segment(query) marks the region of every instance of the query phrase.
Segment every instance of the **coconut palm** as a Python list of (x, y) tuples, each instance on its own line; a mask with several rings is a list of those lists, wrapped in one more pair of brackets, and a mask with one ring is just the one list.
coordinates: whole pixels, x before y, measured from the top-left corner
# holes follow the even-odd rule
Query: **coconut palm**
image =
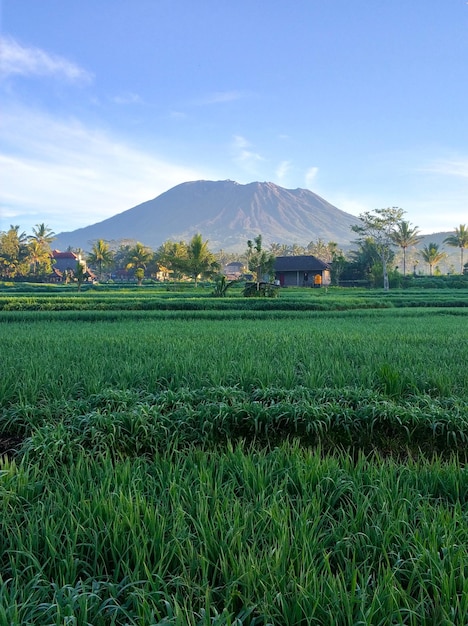
[(55, 238), (55, 234), (48, 226), (43, 223), (37, 225), (32, 229), (33, 235), (28, 238), (32, 241), (35, 241), (45, 248), (50, 249), (50, 245)]
[[(126, 269), (132, 269), (136, 270), (141, 269), (144, 271), (146, 270), (147, 266), (151, 261), (153, 257), (153, 253), (151, 249), (138, 241), (134, 246), (129, 249), (128, 254), (126, 260)], [(138, 278), (139, 284), (141, 284), (142, 277)], [(137, 276), (141, 276), (141, 272), (139, 272)]]
[(42, 269), (44, 272), (49, 265), (49, 271), (50, 271), (51, 259), (50, 253), (50, 249), (47, 245), (47, 247), (38, 241), (31, 238), (31, 239), (27, 247), (27, 260), (32, 267), (33, 274), (36, 275), (38, 267), (42, 266)]
[(420, 254), (424, 261), (429, 264), (430, 271), (430, 275), (433, 276), (433, 267), (447, 256), (445, 252), (439, 249), (439, 245), (433, 242), (429, 242), (421, 251)]
[(465, 248), (468, 248), (468, 227), (464, 224), (460, 224), (459, 228), (455, 228), (455, 233), (445, 238), (444, 242), (453, 247), (460, 247), (460, 258), (461, 256), (460, 271), (462, 275), (464, 272), (464, 265), (463, 252)]
[(419, 231), (417, 227), (411, 227), (408, 221), (403, 220), (397, 224), (392, 234), (392, 241), (403, 250), (403, 273), (406, 277), (406, 251), (409, 246), (416, 245), (421, 239)]
[(97, 265), (99, 277), (99, 280), (102, 280), (102, 275), (103, 267), (108, 267), (112, 263), (113, 259), (113, 253), (110, 249), (109, 244), (102, 239), (100, 239), (93, 243), (91, 252), (87, 258), (87, 262), (92, 265)]
[(127, 268), (136, 268), (140, 267), (146, 269), (147, 265), (151, 260), (153, 255), (152, 251), (141, 243), (137, 242), (133, 247), (129, 249), (127, 259)]
[(195, 234), (192, 238), (187, 247), (187, 256), (184, 260), (185, 269), (190, 276), (194, 279), (195, 287), (197, 287), (199, 277), (204, 275), (206, 276), (212, 274), (217, 270), (219, 270), (219, 266), (214, 255), (208, 248), (208, 241), (203, 241), (201, 234)]

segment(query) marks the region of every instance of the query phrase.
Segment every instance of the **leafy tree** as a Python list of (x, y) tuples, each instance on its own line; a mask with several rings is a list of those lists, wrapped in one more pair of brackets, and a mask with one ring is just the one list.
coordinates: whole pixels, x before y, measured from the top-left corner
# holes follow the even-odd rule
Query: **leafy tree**
[(26, 259), (32, 269), (34, 276), (41, 274), (46, 274), (50, 272), (52, 265), (51, 261), (50, 248), (39, 241), (31, 238), (27, 246), (27, 255)]
[(145, 275), (145, 271), (142, 267), (138, 267), (135, 271), (135, 277), (137, 280), (138, 286), (141, 286)]
[(282, 244), (277, 242), (272, 242), (270, 245), (270, 251), (275, 257), (282, 256), (288, 256), (289, 252), (288, 247), (286, 244)]
[(174, 279), (180, 278), (183, 274), (185, 270), (184, 262), (187, 256), (187, 244), (182, 241), (178, 242), (166, 241), (157, 250), (154, 257), (157, 263), (168, 270), (172, 275)]
[(199, 277), (204, 276), (211, 276), (219, 269), (219, 265), (214, 255), (208, 248), (208, 241), (203, 241), (201, 234), (195, 234), (190, 241), (186, 249), (186, 257), (182, 261), (182, 268), (184, 268), (186, 273), (190, 275), (194, 280), (196, 288), (197, 286)]
[(304, 247), (299, 245), (299, 244), (294, 243), (296, 244), (292, 244), (289, 248), (290, 254), (292, 256), (299, 256), (304, 255), (305, 251)]
[(333, 254), (331, 261), (331, 272), (330, 270), (332, 285), (339, 286), (341, 277), (346, 267), (347, 261), (341, 249), (337, 249)]
[(411, 227), (409, 221), (402, 220), (401, 222), (397, 223), (393, 231), (392, 238), (393, 242), (403, 250), (403, 275), (406, 276), (406, 251), (409, 246), (416, 245), (421, 239), (419, 231), (417, 227)]
[[(375, 286), (382, 275), (383, 271), (380, 252), (375, 242), (371, 237), (358, 240), (358, 249), (350, 252), (350, 262), (345, 264), (345, 273), (348, 280), (355, 280), (364, 279), (369, 281)], [(394, 254), (393, 250), (389, 250), (388, 257), (388, 264), (392, 263), (394, 258)]]
[(132, 269), (136, 270), (141, 269), (146, 270), (147, 266), (151, 261), (153, 257), (153, 253), (150, 248), (146, 246), (139, 242), (137, 242), (134, 246), (129, 249), (126, 260), (126, 269)]
[(108, 243), (102, 239), (95, 241), (92, 247), (91, 253), (87, 256), (87, 262), (94, 267), (97, 266), (99, 276), (99, 280), (102, 280), (103, 268), (107, 268), (110, 267), (113, 261), (114, 255)]
[(320, 237), (315, 241), (310, 241), (304, 250), (305, 254), (313, 255), (320, 260), (326, 263), (330, 263), (332, 260), (334, 250), (337, 249), (337, 244), (333, 242), (326, 243)]
[(430, 275), (433, 276), (433, 267), (447, 256), (445, 252), (439, 249), (439, 244), (431, 242), (424, 246), (420, 253), (421, 256), (424, 261), (429, 264), (430, 271)]
[(455, 233), (445, 238), (444, 242), (453, 247), (460, 247), (460, 273), (463, 274), (464, 272), (464, 249), (468, 247), (468, 227), (464, 224), (460, 224), (458, 228), (455, 228)]
[(51, 271), (52, 264), (51, 255), (51, 243), (55, 238), (55, 234), (46, 224), (42, 223), (36, 225), (32, 230), (33, 234), (28, 237), (27, 252), (27, 260), (35, 276), (39, 273), (45, 274)]
[(262, 246), (262, 237), (260, 233), (254, 240), (253, 243), (250, 239), (247, 243), (248, 249), (248, 269), (255, 274), (257, 284), (260, 282), (266, 277), (270, 278), (273, 273), (275, 259), (275, 255), (271, 252), (264, 250)]
[(78, 292), (80, 292), (82, 285), (90, 276), (86, 269), (86, 267), (82, 261), (78, 261), (72, 277), (72, 279), (76, 281), (78, 286)]
[(0, 274), (6, 278), (10, 278), (27, 273), (28, 265), (26, 260), (28, 254), (27, 245), (28, 239), (25, 232), (20, 232), (18, 225), (11, 225), (8, 231), (0, 233)]
[(382, 268), (384, 287), (385, 292), (389, 290), (388, 266), (391, 260), (393, 242), (393, 236), (395, 229), (401, 220), (404, 213), (402, 209), (395, 207), (388, 207), (390, 208), (376, 209), (372, 212), (367, 211), (359, 215), (360, 223), (351, 227), (353, 231), (359, 234), (364, 238), (371, 238), (375, 244), (382, 264)]

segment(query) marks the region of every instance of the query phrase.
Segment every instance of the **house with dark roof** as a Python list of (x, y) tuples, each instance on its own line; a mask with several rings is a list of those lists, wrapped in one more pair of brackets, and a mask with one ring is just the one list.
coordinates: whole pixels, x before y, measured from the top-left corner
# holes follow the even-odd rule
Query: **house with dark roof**
[(51, 259), (53, 264), (51, 273), (47, 278), (49, 282), (57, 283), (69, 280), (69, 277), (75, 275), (78, 262), (82, 266), (87, 275), (86, 278), (87, 282), (96, 280), (95, 274), (87, 268), (86, 261), (82, 259), (81, 255), (70, 251), (62, 252), (58, 250), (53, 250), (51, 253)]
[(69, 251), (62, 252), (58, 250), (53, 250), (51, 254), (53, 266), (54, 269), (60, 272), (69, 271), (75, 271), (78, 261), (83, 265), (85, 265), (84, 261), (82, 261), (81, 256)]
[(300, 255), (296, 256), (288, 256), (276, 257), (274, 268), (276, 282), (283, 286), (318, 287), (330, 285), (331, 281), (330, 270), (330, 265), (311, 255)]
[(244, 271), (244, 263), (240, 262), (232, 262), (224, 266), (223, 271), (224, 274), (228, 280), (235, 280), (239, 279), (242, 275)]

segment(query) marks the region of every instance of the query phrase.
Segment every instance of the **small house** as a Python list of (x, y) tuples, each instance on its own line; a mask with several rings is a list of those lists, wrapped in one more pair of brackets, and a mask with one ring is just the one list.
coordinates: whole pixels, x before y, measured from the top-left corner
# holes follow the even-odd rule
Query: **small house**
[(224, 274), (228, 280), (236, 280), (240, 278), (243, 274), (244, 270), (244, 263), (240, 262), (232, 262), (224, 266), (223, 271)]
[(331, 284), (330, 265), (311, 255), (299, 255), (297, 256), (286, 256), (276, 257), (274, 267), (275, 279), (281, 286), (316, 287), (327, 286)]
[(73, 252), (69, 251), (62, 252), (57, 250), (53, 250), (51, 254), (52, 259), (53, 267), (61, 272), (68, 271), (75, 271), (78, 262), (82, 264), (86, 270), (85, 262), (81, 260), (81, 255), (78, 255)]

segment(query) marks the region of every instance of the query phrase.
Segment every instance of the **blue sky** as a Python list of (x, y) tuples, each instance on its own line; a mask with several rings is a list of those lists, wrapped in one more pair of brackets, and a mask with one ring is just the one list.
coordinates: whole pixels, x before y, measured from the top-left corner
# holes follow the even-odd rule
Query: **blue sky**
[(18, 223), (28, 233), (35, 224), (45, 221), (56, 233), (92, 224), (150, 199), (180, 183), (196, 179), (274, 182), (286, 188), (310, 188), (340, 209), (354, 214), (388, 206), (403, 207), (407, 218), (424, 233), (451, 230), (468, 219), (468, 3), (463, 0), (236, 0), (0, 0), (0, 231)]

